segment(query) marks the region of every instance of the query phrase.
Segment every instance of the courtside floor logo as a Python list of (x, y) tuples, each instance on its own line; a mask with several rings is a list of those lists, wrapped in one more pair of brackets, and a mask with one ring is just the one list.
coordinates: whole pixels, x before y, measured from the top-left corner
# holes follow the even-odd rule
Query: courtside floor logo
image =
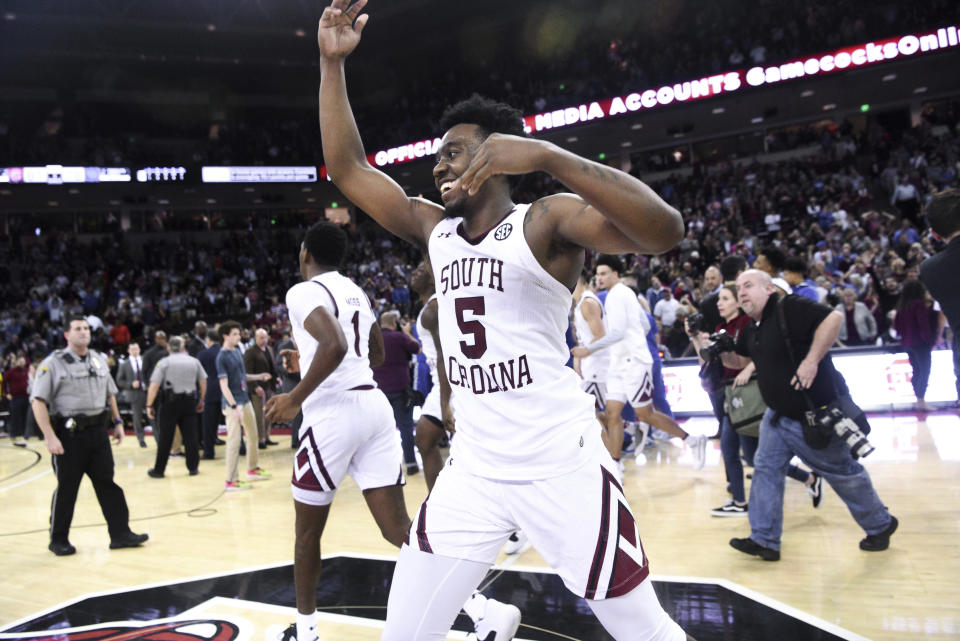
[(70, 629), (60, 629), (51, 632), (25, 633), (14, 636), (2, 634), (0, 638), (9, 639), (13, 638), (34, 641), (246, 641), (251, 638), (253, 626), (250, 622), (240, 619), (198, 619), (191, 617), (178, 617), (171, 619), (156, 620), (147, 622), (114, 622)]
[[(86, 595), (6, 625), (0, 633), (0, 641), (276, 641), (296, 616), (292, 563), (286, 563)], [(741, 641), (865, 641), (864, 637), (724, 579), (689, 577), (650, 577), (663, 608), (695, 639), (735, 638)], [(335, 555), (324, 558), (324, 569), (317, 592), (319, 637), (341, 641), (377, 641), (382, 634), (395, 557), (374, 555)], [(541, 567), (519, 567), (508, 560), (503, 566), (492, 568), (479, 587), (486, 596), (519, 605), (524, 617), (514, 641), (592, 641), (609, 638), (582, 599), (569, 592), (555, 573)], [(447, 638), (457, 640), (474, 639), (471, 621), (461, 612)]]

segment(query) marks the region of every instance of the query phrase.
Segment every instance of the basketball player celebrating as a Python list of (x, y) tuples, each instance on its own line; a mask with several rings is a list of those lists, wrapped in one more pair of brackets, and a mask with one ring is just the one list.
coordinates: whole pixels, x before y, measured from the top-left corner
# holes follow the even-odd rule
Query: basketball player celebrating
[[(320, 120), (324, 156), (330, 177), (346, 197), (397, 236), (428, 250), (437, 287), (439, 330), (458, 430), (448, 459), (399, 554), (391, 588), (383, 641), (444, 640), (462, 603), (483, 578), (508, 535), (519, 527), (571, 591), (583, 596), (614, 639), (684, 640), (685, 634), (661, 608), (648, 577), (649, 569), (633, 518), (600, 437), (591, 397), (580, 389), (576, 374), (565, 366), (569, 354), (564, 339), (575, 281), (583, 267), (584, 247), (604, 252), (665, 252), (683, 236), (681, 216), (640, 181), (624, 173), (573, 155), (547, 142), (524, 138), (520, 112), (476, 96), (447, 110), (440, 125), (444, 129), (433, 173), (443, 206), (406, 195), (398, 184), (368, 163), (347, 97), (344, 60), (358, 44), (369, 15), (359, 15), (366, 1), (335, 0), (324, 12), (317, 32), (321, 55)], [(552, 195), (527, 206), (512, 203), (508, 176), (544, 170), (576, 193)]]
[[(574, 357), (587, 358), (601, 350), (610, 352), (609, 370), (607, 375), (606, 444), (613, 459), (619, 461), (623, 440), (623, 420), (621, 413), (627, 401), (634, 409), (638, 420), (681, 438), (689, 445), (693, 454), (695, 468), (703, 468), (707, 436), (687, 434), (673, 419), (653, 408), (653, 359), (646, 341), (643, 319), (643, 312), (635, 292), (621, 282), (622, 262), (616, 255), (601, 255), (597, 260), (596, 274), (599, 287), (608, 291), (605, 302), (607, 334), (586, 345), (574, 347), (571, 351)], [(643, 448), (643, 438), (637, 448)]]
[[(266, 405), (268, 420), (289, 423), (302, 409), (303, 419), (292, 482), (296, 519), (294, 573), (298, 614), (296, 623), (283, 633), (282, 639), (316, 641), (316, 593), (320, 569), (320, 540), (336, 490), (347, 472), (355, 479), (385, 539), (400, 547), (411, 525), (403, 498), (403, 459), (396, 442), (394, 414), (386, 397), (375, 385), (370, 364), (383, 362), (383, 339), (366, 295), (358, 286), (337, 271), (347, 251), (347, 236), (339, 226), (324, 220), (308, 229), (299, 255), (302, 282), (289, 289), (286, 298), (294, 341), (298, 347), (301, 380), (290, 393), (274, 395)], [(475, 594), (464, 607), (475, 623), (479, 638), (508, 641), (519, 626), (519, 610)]]
[(445, 428), (453, 432), (453, 416), (449, 406), (450, 388), (444, 368), (437, 316), (438, 307), (433, 276), (429, 263), (424, 261), (415, 268), (411, 275), (410, 286), (420, 296), (423, 306), (417, 319), (417, 328), (422, 350), (428, 366), (432, 383), (431, 389), (425, 400), (415, 433), (416, 443), (421, 455), (425, 479), (428, 490), (432, 489), (444, 463), (438, 447)]

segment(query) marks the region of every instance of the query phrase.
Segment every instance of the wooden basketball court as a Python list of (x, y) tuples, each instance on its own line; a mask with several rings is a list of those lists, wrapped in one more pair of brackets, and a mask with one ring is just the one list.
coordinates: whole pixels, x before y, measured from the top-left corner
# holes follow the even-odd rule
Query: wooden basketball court
[[(782, 561), (769, 564), (730, 549), (728, 539), (749, 534), (746, 518), (712, 518), (708, 511), (727, 500), (718, 441), (710, 441), (706, 468), (693, 471), (688, 453), (672, 442), (645, 449), (644, 466), (626, 459), (625, 491), (635, 513), (654, 579), (665, 579), (663, 586), (725, 582), (760, 603), (830, 631), (835, 637), (794, 635), (783, 638), (914, 639), (960, 640), (960, 418), (955, 411), (926, 415), (874, 415), (871, 441), (878, 450), (865, 461), (879, 494), (902, 523), (886, 553), (861, 552), (857, 544), (863, 534), (831, 489), (815, 511), (801, 484), (787, 480)], [(154, 444), (143, 450), (129, 436), (115, 452), (118, 481), (127, 494), (134, 532), (149, 532), (150, 540), (142, 549), (108, 550), (108, 534), (88, 480), (82, 485), (71, 535), (77, 555), (59, 558), (47, 551), (49, 503), (55, 485), (48, 454), (40, 441), (31, 440), (29, 449), (14, 448), (7, 439), (0, 442), (0, 565), (3, 569), (0, 610), (0, 638), (26, 638), (35, 634), (9, 631), (23, 624), (55, 606), (95, 593), (116, 592), (107, 599), (122, 617), (125, 591), (133, 587), (229, 574), (248, 568), (271, 566), (273, 580), (292, 597), (292, 584), (293, 512), (289, 483), (292, 450), (285, 443), (261, 452), (261, 465), (275, 474), (273, 479), (256, 483), (254, 491), (223, 494), (223, 447), (215, 461), (201, 461), (200, 475), (189, 477), (182, 459), (171, 459), (165, 479), (152, 479), (145, 475), (153, 460)], [(321, 639), (378, 640), (381, 615), (369, 615), (384, 606), (393, 548), (382, 539), (355, 484), (349, 478), (339, 490), (324, 537), (323, 555), (360, 559), (341, 563), (332, 558), (321, 581), (362, 590), (374, 578), (364, 563), (377, 563), (376, 580), (384, 592), (368, 592), (367, 600), (321, 616)], [(293, 621), (292, 601), (281, 595), (271, 602), (194, 594), (203, 581), (169, 593), (196, 599), (188, 614), (237, 622), (239, 638), (263, 639), (269, 627)], [(508, 595), (526, 613), (557, 597), (537, 580), (520, 580)], [(517, 556), (500, 558), (505, 567), (550, 575), (536, 551), (529, 550)], [(594, 639), (578, 635), (575, 626), (556, 630), (521, 627), (518, 639)], [(408, 478), (406, 501), (411, 514), (427, 494), (422, 474)], [(163, 621), (184, 611), (156, 602), (155, 611), (130, 613), (130, 619)], [(762, 638), (755, 633), (736, 632), (749, 622), (733, 620), (719, 639)], [(706, 608), (684, 608), (691, 632), (711, 616)], [(716, 422), (694, 418), (686, 424), (692, 432), (711, 433)]]

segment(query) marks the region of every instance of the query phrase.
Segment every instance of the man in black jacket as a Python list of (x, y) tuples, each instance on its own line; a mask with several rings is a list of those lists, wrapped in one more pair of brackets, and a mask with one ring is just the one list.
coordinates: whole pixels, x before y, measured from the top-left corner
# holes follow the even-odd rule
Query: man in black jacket
[(933, 196), (926, 208), (925, 213), (934, 233), (948, 245), (939, 253), (926, 259), (920, 266), (920, 279), (939, 303), (953, 331), (952, 347), (958, 397), (958, 404), (960, 404), (960, 290), (957, 286), (957, 275), (960, 271), (960, 189), (949, 189)]
[[(781, 300), (768, 273), (753, 269), (745, 272), (737, 279), (738, 296), (741, 307), (755, 322), (746, 326), (737, 341), (735, 352), (723, 352), (724, 365), (739, 370), (753, 361), (756, 367), (761, 395), (768, 408), (762, 422), (749, 500), (750, 538), (731, 538), (730, 545), (740, 551), (770, 561), (779, 560), (783, 517), (783, 497), (786, 471), (792, 456), (797, 456), (816, 473), (823, 477), (844, 501), (854, 518), (868, 535), (860, 541), (860, 549), (867, 551), (886, 550), (899, 522), (888, 511), (874, 489), (868, 473), (851, 455), (851, 449), (834, 433), (829, 434), (822, 448), (811, 446), (804, 436), (805, 414), (811, 406), (820, 408), (838, 400), (847, 390), (828, 353), (835, 340), (845, 317), (829, 307), (799, 296), (788, 296)], [(783, 326), (790, 337), (784, 337)]]

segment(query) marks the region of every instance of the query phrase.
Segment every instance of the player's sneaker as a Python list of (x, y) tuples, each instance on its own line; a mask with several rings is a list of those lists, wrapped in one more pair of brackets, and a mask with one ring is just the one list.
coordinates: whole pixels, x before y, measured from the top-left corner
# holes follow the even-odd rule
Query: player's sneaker
[(649, 440), (650, 430), (650, 425), (644, 422), (635, 422), (635, 451), (638, 453), (642, 452), (647, 445)]
[(503, 548), (504, 553), (508, 555), (513, 555), (520, 552), (528, 542), (528, 538), (522, 531), (518, 530), (513, 533), (508, 539)]
[(814, 478), (813, 482), (810, 486), (806, 486), (806, 491), (811, 498), (813, 507), (818, 508), (819, 507), (823, 496), (822, 477), (814, 472), (811, 472)]
[[(298, 641), (297, 636), (297, 628), (296, 623), (292, 623), (285, 627), (281, 624), (275, 624), (267, 627), (265, 637), (265, 641)], [(314, 635), (313, 638), (305, 641), (318, 641), (318, 637)]]
[(671, 440), (672, 436), (668, 433), (658, 428), (652, 428), (648, 424), (647, 427), (649, 438), (646, 446), (654, 446), (655, 442), (667, 443)]
[(487, 599), (483, 616), (475, 622), (475, 630), (477, 641), (509, 641), (513, 639), (520, 625), (521, 615), (520, 611), (516, 606), (499, 602), (493, 599)]
[(225, 491), (229, 492), (236, 491), (249, 490), (253, 489), (252, 484), (248, 482), (240, 481), (236, 481), (232, 482), (225, 482)]
[(258, 467), (248, 470), (246, 475), (247, 479), (254, 480), (262, 480), (271, 478), (273, 475), (262, 468), (258, 466)]
[(704, 468), (706, 453), (706, 447), (709, 439), (703, 435), (690, 435), (685, 441), (688, 445), (690, 447), (694, 462), (694, 468), (698, 470)]

